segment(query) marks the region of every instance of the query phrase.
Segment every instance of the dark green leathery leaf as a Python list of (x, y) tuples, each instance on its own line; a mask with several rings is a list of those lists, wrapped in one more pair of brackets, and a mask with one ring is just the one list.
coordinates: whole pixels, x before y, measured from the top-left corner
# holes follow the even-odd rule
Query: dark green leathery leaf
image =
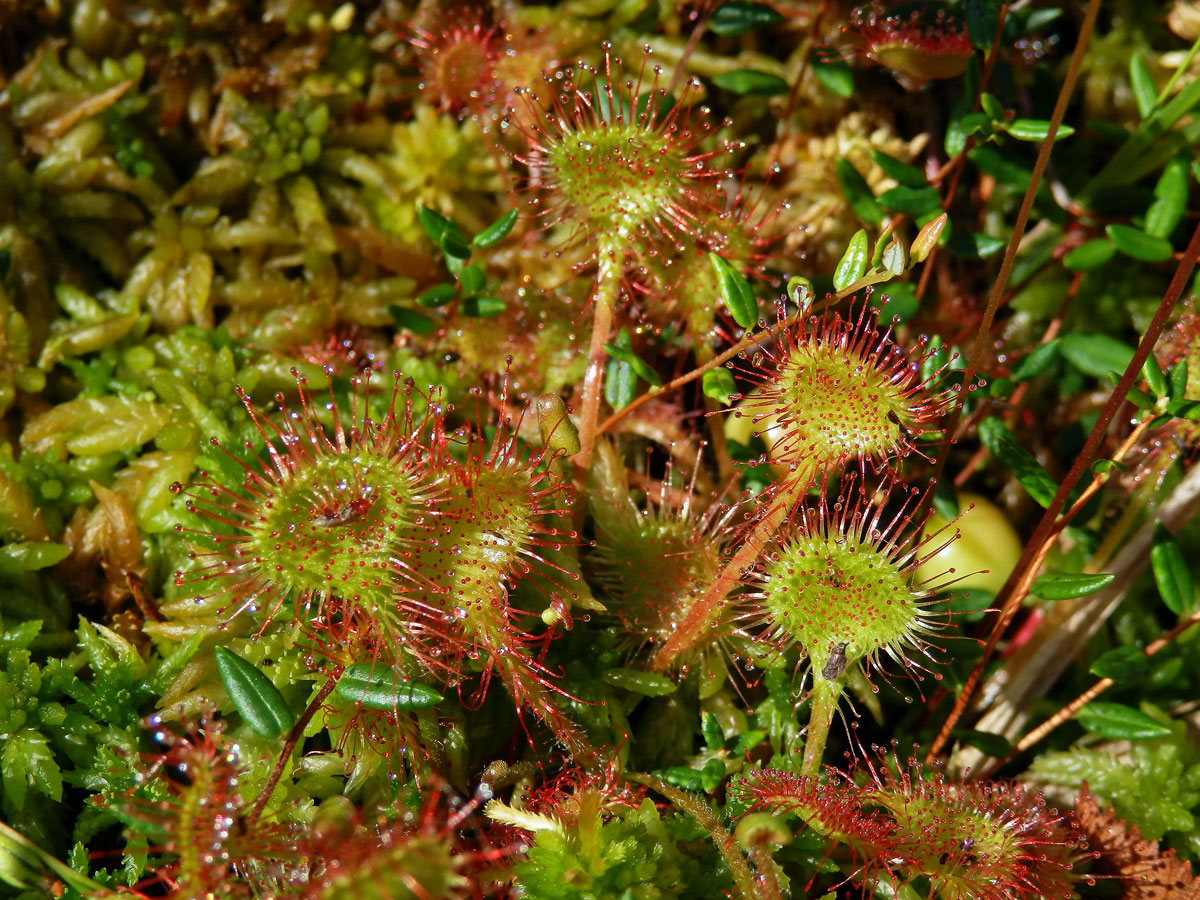
[(267, 676), (251, 663), (224, 647), (218, 647), (215, 651), (217, 668), (226, 691), (238, 712), (254, 732), (264, 738), (277, 738), (286, 733), (294, 723), (295, 719), (280, 693)]
[(392, 668), (379, 663), (356, 663), (347, 667), (335, 688), (336, 693), (343, 699), (360, 704), (366, 708), (385, 712), (399, 710), (422, 709), (437, 705), (445, 698), (432, 688), (419, 682), (407, 680)]

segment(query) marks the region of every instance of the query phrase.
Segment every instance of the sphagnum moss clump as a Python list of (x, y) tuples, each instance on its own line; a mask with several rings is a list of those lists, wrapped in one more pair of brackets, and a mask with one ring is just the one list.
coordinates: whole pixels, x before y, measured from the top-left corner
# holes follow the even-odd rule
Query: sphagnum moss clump
[[(0, 892), (3, 897), (456, 900), (775, 900), (864, 892), (909, 900), (1057, 900), (1195, 895), (1198, 800), (1187, 718), (1200, 688), (1194, 657), (1196, 368), (1192, 194), (1195, 9), (960, 0), (895, 7), (827, 2), (189, 1), (184, 12), (151, 0), (0, 1)], [(1092, 885), (1074, 824), (1018, 779), (1045, 781), (1065, 809), (1084, 773), (1109, 813), (1081, 804), (1107, 884)], [(919, 747), (929, 764), (866, 748)]]

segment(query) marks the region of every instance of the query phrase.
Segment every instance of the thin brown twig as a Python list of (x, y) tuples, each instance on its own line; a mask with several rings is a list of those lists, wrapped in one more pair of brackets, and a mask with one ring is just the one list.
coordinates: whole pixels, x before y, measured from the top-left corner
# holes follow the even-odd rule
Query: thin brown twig
[(344, 671), (344, 667), (338, 666), (330, 675), (291, 729), (274, 768), (254, 806), (243, 822), (247, 830), (252, 830), (262, 814), (279, 781), (296, 745), (302, 736), (306, 727), (321, 705), (333, 690)]
[(1150, 354), (1186, 285), (1200, 250), (1200, 224), (1198, 224), (1161, 302), (1132, 359), (1101, 412), (1085, 444), (1045, 512), (1014, 570), (997, 596), (1001, 603), (1001, 609), (984, 651), (964, 685), (949, 716), (929, 752), (930, 760), (941, 750), (964, 711), (988, 661), (1024, 598), (1032, 581), (1035, 561), (1044, 557), (1061, 527), (1057, 521), (1069, 495), (1095, 457), (1111, 423)]
[[(969, 385), (981, 360), (1017, 254), (1039, 186), (1083, 61), (1100, 6), (1100, 0), (1089, 0), (1073, 53), (1033, 169), (1002, 263), (975, 340), (962, 385)], [(955, 705), (929, 751), (927, 759), (932, 760), (948, 740), (951, 731), (965, 709), (1001, 634), (1016, 611), (1011, 599), (1015, 592), (1005, 602), (984, 652), (956, 699)], [(1001, 596), (1024, 579), (1025, 571), (1040, 551), (1040, 543), (1046, 539), (1050, 528), (1066, 500), (1067, 493), (1081, 475), (1089, 457), (1086, 447), (1072, 469), (1075, 474), (1069, 485), (1065, 480), (1043, 520), (1045, 526), (1026, 547), (1021, 560), (1001, 592)], [(1133, 381), (1128, 370), (1124, 379), (1126, 392)]]

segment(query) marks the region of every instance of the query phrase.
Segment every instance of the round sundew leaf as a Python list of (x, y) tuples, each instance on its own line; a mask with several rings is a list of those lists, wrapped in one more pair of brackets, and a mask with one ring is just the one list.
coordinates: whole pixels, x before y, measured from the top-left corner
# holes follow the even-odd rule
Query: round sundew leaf
[(400, 710), (421, 709), (437, 705), (445, 698), (432, 688), (419, 682), (407, 681), (392, 668), (376, 663), (358, 663), (347, 666), (334, 691), (343, 699), (360, 704), (365, 708), (386, 712)]
[(238, 712), (254, 732), (262, 737), (270, 739), (280, 737), (293, 726), (295, 719), (279, 691), (265, 674), (248, 661), (224, 647), (216, 647), (215, 654), (218, 671), (226, 691)]
[(1114, 580), (1115, 575), (1103, 574), (1048, 574), (1037, 578), (1030, 589), (1031, 594), (1046, 600), (1057, 600), (1077, 598), (1091, 595), (1106, 587)]
[(616, 687), (646, 696), (653, 697), (665, 696), (675, 692), (678, 687), (676, 683), (666, 676), (634, 669), (624, 668), (606, 670), (602, 675), (602, 679), (607, 683)]
[(1122, 704), (1094, 701), (1081, 709), (1076, 716), (1081, 725), (1088, 731), (1106, 738), (1122, 740), (1141, 740), (1165, 737), (1171, 734), (1171, 729), (1142, 712)]

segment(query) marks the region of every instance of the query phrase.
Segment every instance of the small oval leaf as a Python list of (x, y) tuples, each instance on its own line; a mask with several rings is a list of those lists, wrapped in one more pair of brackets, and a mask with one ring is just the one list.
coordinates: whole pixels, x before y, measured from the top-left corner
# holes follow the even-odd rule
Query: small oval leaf
[(1114, 580), (1115, 576), (1111, 574), (1079, 574), (1053, 573), (1038, 577), (1030, 588), (1030, 592), (1040, 598), (1047, 600), (1059, 600), (1077, 598), (1091, 595), (1104, 588)]
[(1165, 238), (1152, 236), (1141, 230), (1129, 225), (1119, 224), (1106, 225), (1106, 233), (1120, 252), (1134, 259), (1146, 262), (1161, 262), (1171, 258), (1173, 251), (1172, 245)]
[(1180, 615), (1191, 611), (1193, 599), (1193, 583), (1191, 574), (1178, 542), (1159, 525), (1151, 551), (1151, 565), (1157, 587), (1164, 603), (1172, 613)]
[(376, 663), (356, 663), (347, 667), (335, 688), (336, 693), (345, 700), (360, 704), (365, 708), (386, 712), (426, 708), (436, 705), (445, 698), (426, 684), (404, 679), (402, 675), (390, 667)]
[(779, 76), (751, 69), (737, 69), (717, 74), (712, 81), (719, 87), (740, 95), (771, 96), (788, 93), (789, 88), (788, 83)]
[(677, 691), (677, 684), (669, 678), (662, 675), (629, 668), (608, 669), (602, 674), (602, 678), (606, 683), (625, 690), (645, 696), (654, 697), (666, 696)]
[(1097, 238), (1086, 242), (1068, 252), (1063, 259), (1063, 263), (1068, 269), (1077, 270), (1089, 270), (1097, 268), (1106, 263), (1114, 256), (1117, 248), (1108, 240)]
[(504, 239), (512, 230), (518, 218), (518, 211), (514, 209), (504, 214), (501, 218), (474, 236), (471, 243), (475, 247), (481, 249), (487, 249)]
[(739, 35), (751, 30), (780, 22), (783, 16), (770, 6), (748, 0), (733, 0), (723, 4), (714, 11), (709, 21), (709, 30), (718, 35), (725, 36)]
[(1096, 378), (1105, 378), (1109, 372), (1123, 373), (1135, 354), (1134, 348), (1117, 339), (1105, 334), (1072, 332), (1063, 336), (1060, 345), (1060, 353), (1081, 371)]
[(978, 429), (981, 441), (991, 455), (1001, 463), (1011, 469), (1021, 484), (1040, 505), (1048, 508), (1057, 491), (1057, 484), (1029, 451), (1022, 447), (1003, 423), (995, 417), (988, 417), (981, 422)]
[(710, 252), (709, 259), (717, 277), (722, 300), (727, 309), (737, 324), (743, 328), (751, 328), (757, 323), (757, 302), (753, 291), (743, 275), (718, 254)]
[(836, 267), (833, 279), (833, 283), (836, 290), (840, 291), (844, 290), (860, 278), (866, 272), (870, 250), (868, 237), (865, 230), (859, 230), (851, 239), (843, 256)]
[(730, 395), (737, 393), (737, 386), (731, 373), (722, 366), (705, 372), (702, 378), (702, 389), (705, 396), (727, 406), (730, 402)]
[(1138, 740), (1165, 737), (1171, 735), (1171, 729), (1140, 711), (1122, 704), (1105, 702), (1092, 702), (1080, 710), (1076, 716), (1082, 726), (1090, 732), (1111, 739)]
[(419, 335), (425, 335), (433, 333), (438, 326), (433, 320), (419, 312), (392, 303), (386, 309), (398, 327)]
[(217, 647), (215, 653), (217, 668), (226, 691), (238, 712), (254, 732), (260, 736), (268, 739), (280, 737), (293, 727), (295, 719), (278, 690), (266, 675), (251, 663), (224, 647)]
[[(1049, 132), (1050, 125), (1049, 121), (1023, 118), (1017, 118), (1010, 122), (1005, 129), (1012, 136), (1020, 140), (1038, 142), (1045, 140)], [(1071, 136), (1074, 132), (1074, 128), (1064, 124), (1060, 124), (1055, 133), (1055, 141)]]
[(883, 220), (884, 214), (868, 183), (854, 165), (847, 159), (843, 157), (836, 162), (836, 173), (843, 192), (853, 212), (866, 224), (878, 228)]
[(506, 307), (504, 300), (488, 296), (472, 296), (463, 298), (460, 304), (459, 308), (463, 315), (476, 318), (492, 318), (502, 313)]
[(1089, 671), (1098, 677), (1110, 679), (1115, 682), (1127, 682), (1143, 677), (1149, 666), (1149, 659), (1139, 647), (1123, 646), (1108, 651), (1099, 657), (1091, 666)]

